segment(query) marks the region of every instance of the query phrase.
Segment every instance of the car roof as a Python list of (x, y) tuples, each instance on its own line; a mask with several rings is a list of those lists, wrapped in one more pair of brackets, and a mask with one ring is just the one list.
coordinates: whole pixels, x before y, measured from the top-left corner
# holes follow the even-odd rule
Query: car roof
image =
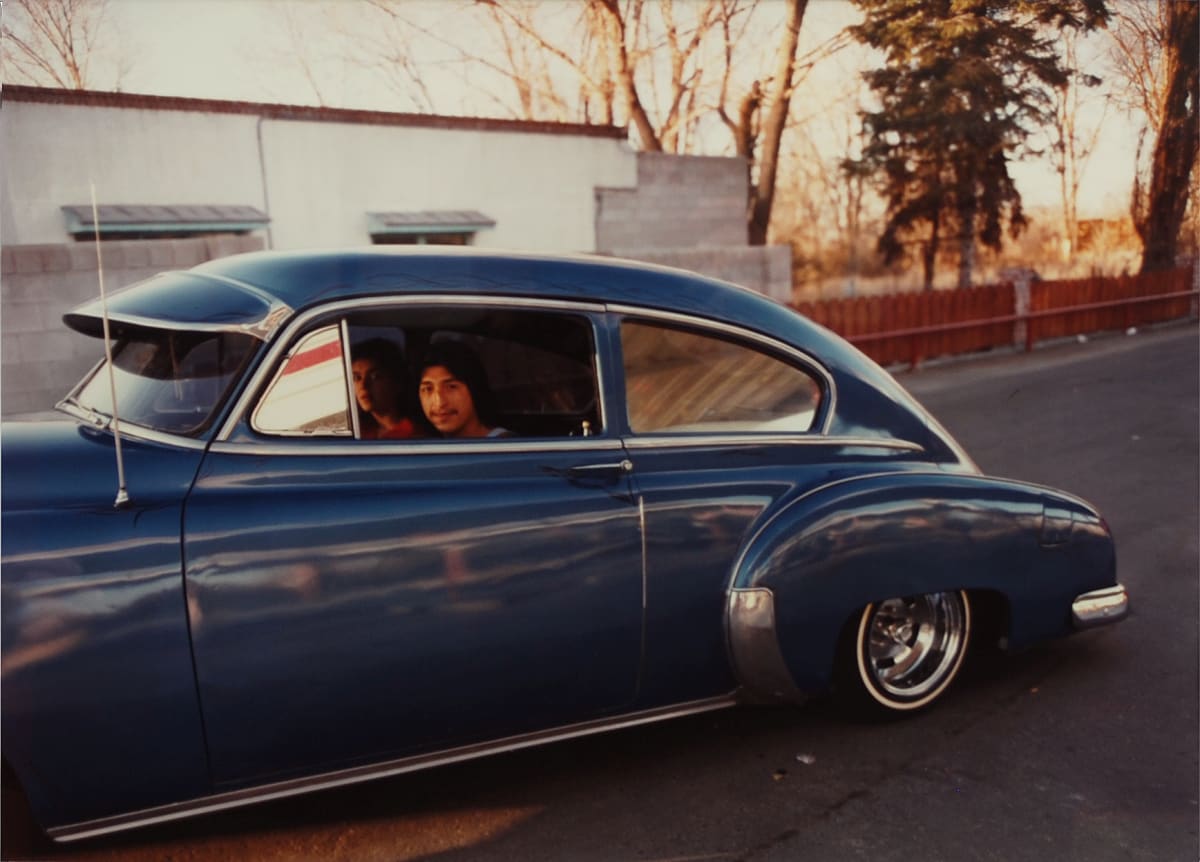
[[(782, 304), (734, 284), (667, 267), (600, 256), (541, 255), (443, 247), (376, 247), (356, 250), (247, 253), (214, 260), (185, 271), (164, 273), (112, 294), (107, 300), (109, 320), (120, 326), (152, 326), (183, 329), (241, 329), (264, 339), (293, 313), (320, 303), (380, 295), (463, 294), (478, 296), (518, 296), (640, 306), (736, 323), (787, 338), (779, 329), (800, 324), (819, 329)], [(103, 309), (98, 299), (68, 313), (63, 320), (74, 329), (96, 337), (102, 334)]]
[(730, 306), (776, 305), (771, 300), (737, 285), (658, 265), (593, 255), (548, 255), (465, 248), (409, 246), (340, 251), (266, 252), (232, 256), (198, 266), (191, 272), (228, 278), (256, 287), (295, 310), (334, 299), (397, 293), (469, 293), (475, 295), (522, 295), (543, 298), (642, 305), (694, 314), (706, 308), (718, 313)]
[[(461, 295), (480, 297), (525, 297), (650, 309), (730, 324), (775, 338), (810, 355), (831, 374), (838, 389), (849, 397), (842, 400), (834, 421), (846, 428), (871, 428), (890, 415), (908, 430), (895, 429), (898, 436), (926, 444), (946, 440), (941, 449), (953, 446), (942, 430), (924, 426), (930, 418), (890, 376), (850, 344), (781, 303), (733, 284), (668, 267), (601, 256), (565, 256), (440, 247), (374, 247), (345, 251), (256, 252), (214, 260), (185, 271), (164, 273), (114, 293), (107, 301), (111, 336), (144, 327), (186, 330), (241, 331), (267, 342), (277, 329), (301, 311), (325, 303), (377, 296)], [(63, 316), (73, 329), (98, 337), (104, 334), (103, 307), (98, 299)]]

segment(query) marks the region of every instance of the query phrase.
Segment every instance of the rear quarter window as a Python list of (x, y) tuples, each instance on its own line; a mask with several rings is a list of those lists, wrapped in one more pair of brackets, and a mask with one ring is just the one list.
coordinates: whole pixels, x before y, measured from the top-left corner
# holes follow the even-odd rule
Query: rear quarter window
[(810, 372), (754, 346), (722, 336), (645, 321), (625, 320), (620, 324), (628, 422), (634, 433), (759, 433), (806, 432), (812, 429), (821, 399), (821, 385)]

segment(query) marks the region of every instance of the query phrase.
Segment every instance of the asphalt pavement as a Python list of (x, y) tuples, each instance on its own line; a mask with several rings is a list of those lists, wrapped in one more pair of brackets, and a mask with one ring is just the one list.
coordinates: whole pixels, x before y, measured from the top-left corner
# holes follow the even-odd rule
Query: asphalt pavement
[(622, 860), (754, 862), (777, 860), (1089, 860), (1196, 860), (1200, 857), (1198, 639), (1200, 560), (1200, 343), (1194, 323), (1017, 353), (956, 362), (898, 376), (989, 473), (1060, 487), (1092, 501), (1104, 513), (1117, 538), (1119, 574), (1132, 593), (1133, 616), (1119, 624), (977, 666), (935, 710), (897, 722), (849, 722), (830, 704), (818, 701), (802, 708), (743, 708), (610, 734), (67, 846), (38, 846), (22, 856), (79, 860), (471, 860)]

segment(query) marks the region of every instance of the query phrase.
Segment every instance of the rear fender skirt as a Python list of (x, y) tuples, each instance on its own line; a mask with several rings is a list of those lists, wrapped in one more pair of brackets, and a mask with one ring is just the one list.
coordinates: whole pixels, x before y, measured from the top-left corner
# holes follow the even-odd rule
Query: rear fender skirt
[[(940, 472), (866, 477), (836, 482), (809, 493), (780, 510), (752, 536), (736, 564), (729, 594), (727, 623), (731, 661), (744, 688), (761, 697), (795, 699), (798, 693), (824, 689), (830, 682), (838, 642), (845, 623), (869, 603), (895, 597), (958, 589), (986, 591), (1003, 596), (1010, 612), (1007, 640), (1015, 648), (1071, 631), (1071, 607), (1075, 596), (1115, 584), (1115, 558), (1110, 534), (1097, 512), (1081, 500), (1036, 485)], [(1051, 510), (1053, 542), (1046, 542), (1045, 512)]]

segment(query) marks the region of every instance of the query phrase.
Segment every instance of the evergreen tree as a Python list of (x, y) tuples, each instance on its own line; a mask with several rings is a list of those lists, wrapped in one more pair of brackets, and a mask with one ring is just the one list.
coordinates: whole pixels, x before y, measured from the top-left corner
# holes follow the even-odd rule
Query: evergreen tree
[(1010, 159), (1027, 153), (1029, 136), (1054, 116), (1050, 89), (1065, 86), (1069, 74), (1057, 51), (1056, 32), (1065, 26), (1085, 31), (1104, 24), (1109, 14), (1103, 0), (854, 0), (865, 13), (864, 22), (851, 29), (856, 39), (884, 53), (885, 67), (865, 73), (866, 81), (879, 100), (880, 110), (862, 113), (867, 141), (859, 164), (846, 167), (878, 177), (887, 206), (886, 224), (877, 246), (889, 264), (903, 256), (908, 243), (921, 243), (925, 288), (932, 288), (935, 263), (943, 237), (958, 242), (959, 286), (970, 285), (977, 241), (998, 251), (1006, 228), (1014, 237), (1026, 224), (1019, 193), (1007, 169)]

